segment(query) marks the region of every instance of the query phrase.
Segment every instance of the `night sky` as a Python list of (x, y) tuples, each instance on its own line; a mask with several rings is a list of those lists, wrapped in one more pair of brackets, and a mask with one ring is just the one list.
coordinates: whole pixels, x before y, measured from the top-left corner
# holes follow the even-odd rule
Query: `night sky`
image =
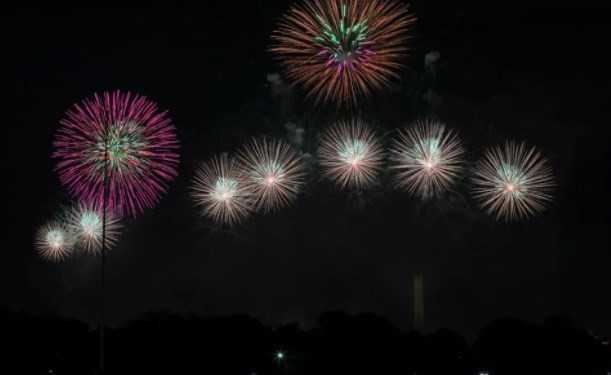
[[(72, 202), (60, 183), (51, 157), (53, 136), (66, 109), (93, 93), (119, 89), (142, 93), (169, 111), (181, 142), (179, 176), (160, 203), (135, 219), (125, 219), (119, 246), (108, 255), (108, 321), (116, 325), (154, 308), (213, 316), (243, 312), (273, 326), (296, 321), (310, 328), (321, 312), (339, 309), (354, 313), (373, 312), (386, 316), (402, 330), (411, 329), (413, 274), (423, 274), (427, 331), (447, 326), (469, 337), (498, 317), (512, 316), (539, 323), (548, 315), (569, 316), (587, 330), (611, 335), (611, 282), (608, 276), (611, 254), (608, 247), (609, 213), (609, 70), (606, 7), (597, 3), (540, 2), (535, 5), (500, 1), (484, 6), (475, 2), (418, 0), (410, 8), (418, 19), (412, 30), (411, 51), (399, 82), (351, 111), (315, 104), (299, 89), (277, 81), (278, 65), (267, 50), (275, 23), (291, 4), (289, 0), (213, 1), (191, 8), (153, 8), (121, 15), (69, 12), (65, 18), (15, 18), (2, 20), (3, 128), (2, 196), (4, 200), (0, 270), (0, 305), (41, 315), (54, 314), (96, 322), (98, 309), (99, 258), (81, 255), (59, 264), (45, 262), (33, 251), (35, 229)], [(234, 152), (243, 141), (260, 134), (287, 138), (287, 122), (304, 129), (303, 153), (315, 153), (317, 133), (334, 120), (360, 114), (389, 139), (395, 129), (412, 120), (429, 116), (457, 129), (467, 148), (468, 168), (481, 155), (484, 148), (511, 139), (537, 146), (549, 158), (557, 179), (554, 202), (545, 212), (530, 220), (509, 224), (486, 217), (469, 195), (468, 170), (450, 195), (424, 203), (392, 188), (387, 174), (369, 191), (349, 194), (323, 178), (313, 163), (304, 191), (294, 205), (275, 214), (257, 215), (232, 230), (218, 228), (200, 217), (187, 192), (197, 164), (219, 152)], [(424, 68), (424, 55), (438, 50), (434, 76)]]

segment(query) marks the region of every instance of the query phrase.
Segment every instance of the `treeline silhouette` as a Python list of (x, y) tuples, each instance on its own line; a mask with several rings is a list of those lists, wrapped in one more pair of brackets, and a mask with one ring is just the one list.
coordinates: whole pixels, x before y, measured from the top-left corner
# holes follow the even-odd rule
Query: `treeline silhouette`
[[(344, 312), (328, 312), (321, 315), (317, 326), (309, 330), (301, 330), (296, 323), (272, 329), (251, 318), (240, 315), (210, 318), (159, 311), (147, 313), (117, 328), (107, 329), (106, 374), (335, 374), (453, 374), (482, 374), (499, 375), (538, 374), (607, 375), (611, 368), (611, 349), (606, 341), (597, 338), (577, 327), (569, 319), (549, 318), (540, 326), (519, 320), (506, 318), (495, 321), (480, 332), (472, 346), (468, 346), (464, 338), (451, 330), (443, 329), (426, 336), (416, 332), (402, 333), (383, 317), (372, 314), (351, 315)], [(98, 329), (76, 320), (54, 317), (40, 317), (0, 309), (1, 374), (95, 374), (98, 364)]]

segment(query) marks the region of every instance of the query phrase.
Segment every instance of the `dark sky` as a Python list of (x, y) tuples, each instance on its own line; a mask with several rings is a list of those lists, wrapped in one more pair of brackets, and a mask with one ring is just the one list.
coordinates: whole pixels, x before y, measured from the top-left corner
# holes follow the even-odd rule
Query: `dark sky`
[[(611, 282), (608, 276), (611, 252), (607, 247), (609, 209), (609, 70), (606, 8), (601, 3), (563, 2), (493, 2), (483, 7), (475, 2), (418, 0), (411, 7), (418, 18), (401, 82), (354, 110), (386, 134), (422, 115), (437, 118), (458, 130), (467, 147), (470, 164), (489, 146), (513, 138), (539, 147), (550, 160), (558, 180), (555, 201), (547, 211), (532, 220), (511, 224), (492, 221), (478, 210), (469, 195), (468, 172), (451, 195), (425, 204), (389, 187), (386, 174), (378, 186), (361, 194), (342, 192), (313, 172), (296, 205), (273, 215), (258, 215), (232, 231), (216, 229), (199, 217), (188, 196), (188, 185), (197, 163), (220, 151), (234, 152), (241, 142), (258, 133), (286, 137), (285, 123), (292, 122), (305, 129), (304, 152), (314, 152), (316, 133), (331, 121), (351, 113), (305, 101), (301, 90), (272, 87), (267, 76), (279, 70), (267, 51), (274, 23), (291, 4), (288, 0), (206, 1), (205, 7), (172, 9), (163, 6), (122, 15), (71, 12), (64, 18), (15, 18), (2, 20), (3, 124), (3, 256), (0, 262), (0, 305), (39, 314), (55, 314), (96, 321), (100, 259), (81, 255), (59, 265), (40, 261), (32, 246), (35, 229), (71, 202), (52, 167), (52, 139), (65, 110), (91, 93), (117, 89), (140, 92), (169, 110), (181, 141), (180, 175), (159, 205), (134, 220), (127, 218), (119, 246), (108, 257), (109, 320), (117, 324), (152, 308), (215, 315), (245, 313), (272, 325), (298, 321), (306, 327), (315, 323), (319, 313), (332, 309), (383, 314), (403, 330), (411, 327), (413, 273), (423, 274), (427, 330), (448, 327), (470, 336), (497, 317), (512, 316), (536, 322), (549, 315), (569, 316), (586, 329), (611, 335)], [(434, 107), (424, 102), (424, 54), (439, 51), (434, 88), (439, 100)]]

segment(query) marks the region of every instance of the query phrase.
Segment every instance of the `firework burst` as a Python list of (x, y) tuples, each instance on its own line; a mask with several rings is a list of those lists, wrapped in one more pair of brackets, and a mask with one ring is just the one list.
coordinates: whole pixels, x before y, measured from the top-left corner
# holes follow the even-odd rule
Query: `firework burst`
[(374, 182), (382, 167), (383, 153), (377, 134), (357, 118), (348, 122), (341, 121), (333, 125), (322, 134), (318, 151), (319, 162), (323, 169), (323, 174), (334, 181), (343, 188), (355, 189), (366, 188)]
[(51, 221), (40, 228), (37, 232), (35, 238), (35, 248), (41, 257), (44, 259), (52, 261), (59, 261), (63, 260), (72, 252), (74, 243), (73, 237), (72, 235), (65, 225), (57, 221)]
[(418, 122), (400, 131), (398, 136), (393, 142), (390, 160), (392, 164), (391, 168), (398, 171), (394, 178), (397, 186), (406, 190), (410, 193), (425, 198), (436, 196), (444, 192), (455, 182), (458, 173), (461, 169), (463, 149), (459, 140), (454, 132), (447, 130), (443, 124), (427, 121)]
[(55, 149), (54, 158), (59, 159), (56, 169), (59, 173), (61, 182), (66, 186), (71, 194), (80, 200), (90, 202), (98, 206), (103, 206), (104, 185), (107, 184), (107, 207), (109, 211), (129, 214), (133, 216), (156, 203), (167, 188), (167, 183), (175, 178), (179, 155), (175, 152), (179, 145), (171, 121), (166, 116), (166, 112), (159, 112), (156, 105), (142, 96), (117, 91), (99, 96), (95, 94), (92, 100), (86, 99), (80, 104), (75, 104), (73, 110), (67, 111), (67, 117), (62, 121), (54, 142)]
[(242, 221), (249, 216), (253, 208), (250, 184), (247, 173), (233, 158), (229, 158), (225, 153), (218, 157), (214, 157), (200, 166), (196, 173), (192, 186), (192, 196), (197, 206), (201, 206), (201, 214), (217, 223), (232, 225)]
[(534, 147), (529, 148), (523, 143), (507, 142), (503, 148), (497, 146), (486, 151), (483, 158), (479, 161), (475, 168), (473, 181), (475, 186), (473, 190), (474, 197), (480, 202), (480, 206), (490, 215), (495, 215), (497, 220), (502, 217), (507, 221), (530, 217), (543, 210), (551, 200), (551, 191), (555, 184), (551, 169)]
[(373, 89), (378, 90), (388, 87), (392, 79), (399, 79), (398, 71), (402, 66), (401, 59), (408, 51), (406, 43), (408, 38), (407, 31), (415, 18), (408, 14), (408, 7), (394, 0), (309, 0), (296, 5), (282, 18), (272, 36), (274, 43), (270, 49), (278, 58), (288, 78), (306, 89), (309, 97), (314, 97), (325, 102), (330, 100), (339, 104), (356, 104), (359, 97), (368, 96)]
[(289, 205), (295, 200), (304, 181), (305, 175), (303, 162), (295, 150), (284, 141), (262, 137), (253, 139), (245, 144), (238, 154), (240, 162), (248, 174), (251, 185), (251, 189), (256, 209), (266, 212), (274, 211)]
[[(77, 244), (81, 246), (86, 252), (95, 253), (100, 253), (102, 249), (103, 225), (103, 210), (87, 203), (79, 203), (69, 211), (67, 220), (69, 228), (74, 234)], [(107, 251), (116, 245), (121, 228), (119, 216), (117, 214), (106, 211), (105, 234), (106, 238), (105, 247)]]

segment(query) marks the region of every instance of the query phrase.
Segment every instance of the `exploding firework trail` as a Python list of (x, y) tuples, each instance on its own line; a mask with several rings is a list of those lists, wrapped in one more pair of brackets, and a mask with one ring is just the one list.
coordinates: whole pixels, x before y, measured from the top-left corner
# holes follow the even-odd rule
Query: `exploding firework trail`
[(66, 226), (60, 222), (56, 221), (52, 221), (40, 227), (35, 236), (35, 247), (40, 256), (45, 260), (56, 261), (64, 260), (73, 250), (74, 241), (72, 235)]
[(333, 125), (322, 134), (318, 151), (319, 162), (325, 175), (343, 188), (356, 189), (366, 188), (374, 182), (382, 168), (383, 152), (379, 139), (373, 131), (359, 119), (353, 119), (347, 122), (341, 121)]
[(201, 206), (201, 214), (217, 223), (232, 225), (242, 221), (249, 216), (253, 208), (250, 179), (247, 172), (234, 159), (223, 154), (219, 157), (214, 157), (200, 166), (196, 173), (192, 186), (192, 196), (197, 206)]
[(68, 225), (70, 229), (74, 234), (77, 242), (85, 251), (93, 253), (101, 253), (103, 247), (105, 251), (116, 245), (120, 229), (119, 216), (111, 212), (106, 212), (106, 217), (104, 217), (103, 209), (87, 203), (80, 203), (72, 208), (68, 215)]
[(417, 122), (401, 130), (393, 143), (390, 160), (392, 164), (391, 168), (397, 170), (395, 177), (395, 184), (412, 194), (425, 198), (438, 195), (446, 191), (455, 181), (461, 169), (463, 150), (461, 143), (454, 132), (447, 130), (443, 124), (427, 120)]
[[(54, 158), (59, 160), (56, 167), (61, 181), (77, 199), (101, 205), (105, 199), (107, 209), (120, 214), (127, 213), (135, 217), (137, 213), (153, 206), (167, 189), (167, 183), (175, 178), (177, 174), (178, 155), (175, 151), (178, 147), (178, 141), (174, 132), (174, 127), (166, 116), (166, 112), (158, 112), (156, 104), (141, 96), (118, 91), (100, 96), (95, 94), (92, 100), (86, 99), (80, 104), (75, 104), (73, 110), (67, 111), (67, 116), (62, 121), (54, 142), (55, 149)], [(107, 192), (107, 199), (103, 198), (105, 188)]]
[(490, 215), (494, 215), (497, 220), (502, 217), (507, 221), (530, 217), (543, 210), (551, 200), (551, 191), (555, 184), (551, 169), (534, 147), (529, 148), (523, 143), (507, 142), (503, 148), (498, 146), (488, 149), (475, 167), (473, 180), (474, 186), (473, 195), (479, 202), (481, 207)]
[(272, 36), (274, 43), (270, 49), (278, 58), (287, 78), (305, 88), (308, 97), (316, 97), (316, 100), (333, 101), (338, 104), (356, 105), (359, 97), (368, 96), (373, 89), (380, 91), (390, 85), (392, 79), (399, 79), (398, 71), (403, 66), (401, 59), (407, 52), (408, 28), (416, 20), (408, 12), (408, 7), (395, 0), (311, 0), (297, 4), (282, 18)]
[(263, 137), (253, 139), (246, 143), (238, 153), (239, 160), (243, 168), (247, 171), (251, 184), (251, 191), (255, 204), (256, 209), (266, 212), (274, 211), (291, 204), (296, 198), (304, 182), (305, 176), (303, 161), (296, 151), (285, 142), (281, 140)]

